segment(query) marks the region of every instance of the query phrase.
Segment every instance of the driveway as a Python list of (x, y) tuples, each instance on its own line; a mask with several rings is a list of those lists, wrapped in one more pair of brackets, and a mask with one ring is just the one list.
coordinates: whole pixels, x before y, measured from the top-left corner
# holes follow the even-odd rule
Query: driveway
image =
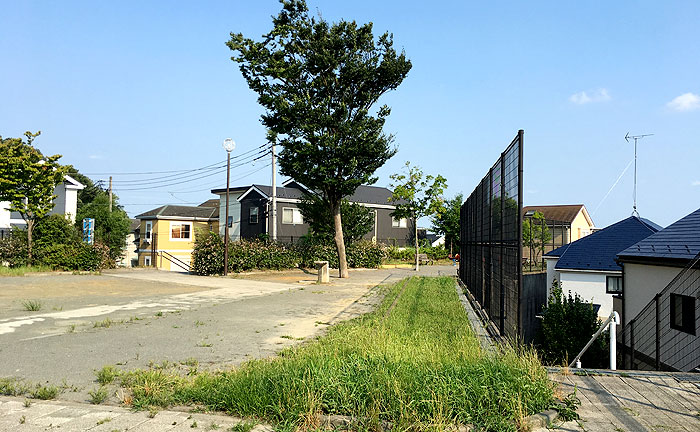
[[(384, 269), (380, 270), (353, 270), (349, 279), (332, 278), (329, 285), (315, 285), (315, 276), (299, 271), (250, 274), (235, 278), (203, 277), (152, 270), (126, 270), (106, 272), (102, 275), (59, 275), (0, 278), (0, 376), (21, 378), (33, 383), (49, 383), (66, 387), (60, 399), (82, 402), (88, 399), (88, 392), (96, 387), (94, 371), (106, 365), (114, 365), (123, 370), (142, 368), (163, 362), (199, 364), (199, 368), (218, 369), (236, 365), (248, 359), (267, 357), (288, 346), (316, 336), (330, 324), (369, 311), (381, 298), (378, 286), (416, 274), (408, 269)], [(422, 268), (422, 275), (455, 274), (454, 266)], [(35, 312), (26, 311), (22, 304), (26, 299), (39, 299), (42, 309)]]

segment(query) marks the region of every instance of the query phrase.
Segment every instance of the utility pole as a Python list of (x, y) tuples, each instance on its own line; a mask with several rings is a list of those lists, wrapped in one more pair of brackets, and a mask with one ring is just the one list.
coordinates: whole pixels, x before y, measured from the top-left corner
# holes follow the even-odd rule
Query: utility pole
[(271, 237), (272, 241), (277, 241), (277, 220), (276, 216), (277, 210), (276, 181), (276, 148), (273, 140), (271, 148), (272, 162), (272, 188), (271, 209), (270, 213), (271, 223)]
[(227, 153), (227, 170), (226, 193), (225, 225), (224, 234), (224, 264), (223, 275), (227, 277), (228, 271), (228, 254), (229, 232), (229, 203), (230, 181), (230, 154), (235, 148), (235, 142), (230, 137), (224, 140), (223, 146)]
[(109, 179), (109, 211), (111, 214), (112, 210), (112, 176), (110, 176)]
[(645, 134), (633, 136), (629, 136), (629, 131), (624, 138), (628, 143), (630, 138), (634, 140), (634, 178), (633, 201), (633, 210), (632, 215), (640, 216), (637, 210), (637, 140), (645, 137), (655, 135), (653, 134)]

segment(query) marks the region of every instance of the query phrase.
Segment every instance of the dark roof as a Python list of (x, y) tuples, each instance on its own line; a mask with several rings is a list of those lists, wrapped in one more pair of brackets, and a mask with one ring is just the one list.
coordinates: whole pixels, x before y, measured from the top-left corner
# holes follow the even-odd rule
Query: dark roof
[(690, 260), (700, 253), (700, 209), (695, 211), (655, 234), (627, 248), (618, 254), (619, 259), (626, 262), (635, 257), (649, 259)]
[[(390, 205), (394, 204), (388, 201), (392, 194), (390, 190), (383, 187), (370, 186), (360, 185), (351, 196), (347, 197), (348, 201), (367, 204)], [(277, 198), (300, 199), (304, 196), (304, 191), (296, 187), (277, 187)], [(248, 188), (255, 188), (262, 192), (267, 197), (271, 196), (272, 190), (271, 186), (254, 184)]]
[(173, 218), (181, 217), (186, 218), (213, 219), (218, 219), (218, 208), (208, 207), (200, 207), (172, 205), (165, 205), (136, 216), (137, 219), (144, 219)]
[(220, 199), (216, 198), (214, 198), (206, 201), (198, 205), (198, 207), (201, 207), (218, 208), (220, 203)]
[(545, 257), (559, 257), (555, 269), (618, 271), (622, 268), (615, 261), (616, 256), (619, 252), (657, 232), (660, 227), (652, 222), (634, 216), (628, 218), (595, 232), (576, 241), (556, 249), (546, 254)]
[(141, 224), (140, 220), (136, 219), (130, 219), (130, 223), (129, 232), (133, 232), (139, 229)]
[[(241, 192), (245, 191), (250, 188), (250, 185), (246, 186), (233, 186), (229, 187), (229, 191), (230, 193), (237, 192)], [(217, 189), (213, 189), (210, 191), (214, 194), (219, 194), (224, 193), (226, 192), (226, 188), (221, 188)]]
[(536, 211), (542, 213), (547, 221), (554, 221), (571, 223), (575, 219), (579, 212), (586, 208), (583, 204), (577, 204), (573, 205), (556, 205), (534, 206), (527, 206), (523, 207), (523, 216), (529, 211)]

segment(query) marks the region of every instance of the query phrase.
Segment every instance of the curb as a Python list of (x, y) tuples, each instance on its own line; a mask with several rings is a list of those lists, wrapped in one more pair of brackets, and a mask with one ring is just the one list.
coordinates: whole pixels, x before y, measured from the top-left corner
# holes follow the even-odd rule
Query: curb
[(529, 416), (525, 418), (525, 424), (532, 430), (537, 430), (537, 428), (546, 428), (554, 423), (559, 417), (559, 413), (555, 410), (548, 410)]

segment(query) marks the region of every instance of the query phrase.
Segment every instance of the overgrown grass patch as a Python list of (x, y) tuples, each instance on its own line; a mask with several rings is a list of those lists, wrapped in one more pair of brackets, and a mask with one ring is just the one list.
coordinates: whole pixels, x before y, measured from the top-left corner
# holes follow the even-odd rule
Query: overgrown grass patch
[(52, 272), (53, 268), (49, 266), (27, 266), (7, 267), (0, 264), (0, 276), (23, 276), (29, 273), (48, 272)]
[(155, 369), (129, 372), (121, 375), (121, 385), (131, 390), (134, 408), (180, 404), (203, 405), (210, 409), (227, 411), (234, 415), (259, 419), (276, 424), (278, 430), (315, 429), (318, 425), (318, 414), (336, 414), (355, 417), (358, 430), (377, 430), (383, 422), (390, 422), (398, 430), (442, 430), (449, 425), (470, 424), (489, 431), (517, 431), (525, 416), (547, 409), (553, 403), (553, 388), (535, 354), (531, 351), (519, 352), (509, 350), (497, 355), (482, 351), (456, 294), (453, 278), (415, 278), (390, 287), (380, 308), (371, 313), (330, 328), (325, 336), (309, 343), (283, 350), (276, 358), (250, 361), (233, 370), (216, 373), (202, 372), (189, 377), (172, 370)]

